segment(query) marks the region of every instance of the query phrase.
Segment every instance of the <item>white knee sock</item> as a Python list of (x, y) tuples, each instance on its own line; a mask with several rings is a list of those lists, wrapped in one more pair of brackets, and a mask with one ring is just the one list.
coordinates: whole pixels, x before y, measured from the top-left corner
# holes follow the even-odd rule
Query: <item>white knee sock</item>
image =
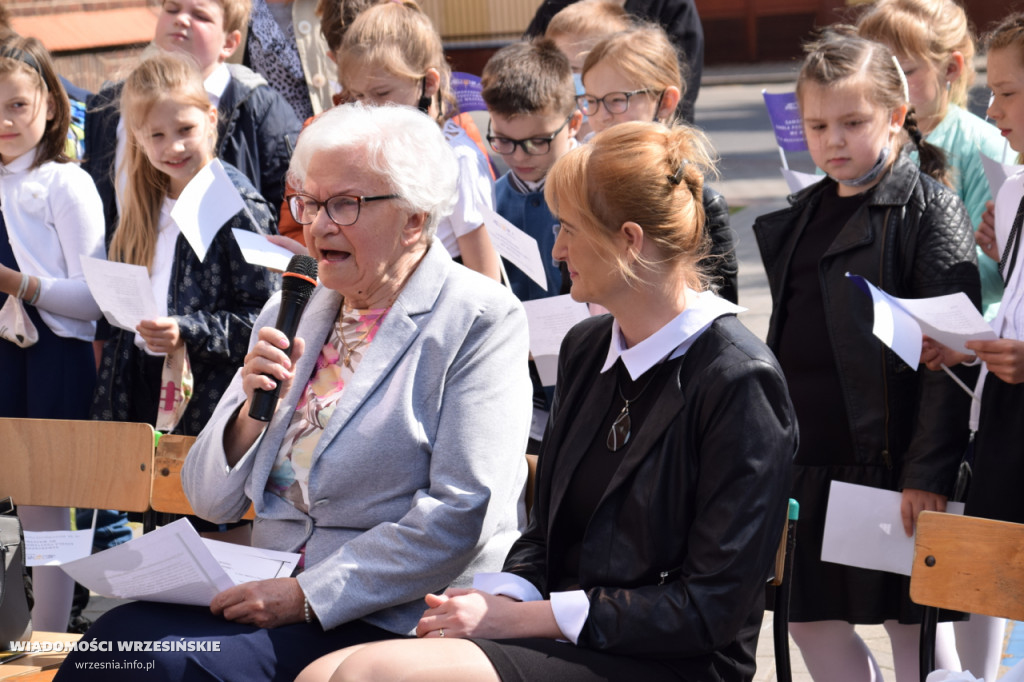
[[(34, 604), (32, 612), (32, 625), (34, 630), (41, 631), (66, 632), (69, 618), (73, 595), (74, 581), (58, 566), (37, 567), (32, 568)], [(25, 530), (36, 531), (70, 530), (70, 512), (68, 508), (18, 506), (18, 514)]]
[(820, 621), (801, 623), (791, 623), (789, 628), (813, 679), (819, 682), (882, 682), (882, 676), (878, 665), (869, 649), (856, 632), (853, 625), (842, 621)]

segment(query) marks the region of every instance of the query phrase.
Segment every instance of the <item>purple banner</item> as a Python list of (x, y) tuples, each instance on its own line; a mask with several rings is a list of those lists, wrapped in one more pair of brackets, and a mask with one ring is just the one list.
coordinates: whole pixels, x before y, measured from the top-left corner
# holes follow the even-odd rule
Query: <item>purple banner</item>
[(486, 106), (481, 96), (481, 82), (480, 77), (462, 72), (452, 72), (451, 77), (452, 88), (457, 101), (460, 112), (479, 111), (486, 111)]
[(795, 93), (794, 92), (778, 94), (762, 92), (778, 145), (782, 149), (788, 151), (799, 151), (808, 150)]

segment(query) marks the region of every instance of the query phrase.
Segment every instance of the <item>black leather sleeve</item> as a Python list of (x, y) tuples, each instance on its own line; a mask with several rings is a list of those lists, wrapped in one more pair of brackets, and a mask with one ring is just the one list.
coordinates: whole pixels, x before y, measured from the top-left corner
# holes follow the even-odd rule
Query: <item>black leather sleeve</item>
[(734, 303), (738, 303), (738, 262), (736, 252), (736, 235), (730, 225), (730, 217), (728, 205), (723, 195), (705, 184), (703, 191), (703, 202), (706, 230), (711, 243), (709, 256), (702, 263), (710, 277), (712, 287), (719, 296)]
[[(975, 242), (966, 210), (958, 196), (928, 179), (923, 179), (919, 224), (913, 233), (917, 239), (905, 249), (914, 257), (906, 271), (911, 273), (910, 297), (928, 297), (963, 292), (980, 308), (980, 280), (977, 268)], [(917, 409), (912, 439), (903, 459), (899, 488), (913, 488), (948, 495), (968, 438), (967, 422), (971, 399), (945, 372), (932, 372), (920, 367), (917, 372), (919, 385)], [(977, 373), (977, 368), (960, 367), (954, 369), (969, 386), (973, 386)]]

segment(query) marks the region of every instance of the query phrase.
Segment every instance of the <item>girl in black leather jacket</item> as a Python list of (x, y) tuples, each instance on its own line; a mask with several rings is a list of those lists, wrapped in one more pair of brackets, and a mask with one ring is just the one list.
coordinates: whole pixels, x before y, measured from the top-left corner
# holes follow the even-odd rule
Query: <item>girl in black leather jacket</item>
[[(894, 296), (917, 298), (965, 291), (977, 305), (981, 297), (971, 226), (961, 201), (949, 188), (924, 174), (901, 150), (906, 130), (920, 151), (921, 167), (943, 175), (942, 153), (923, 143), (908, 108), (906, 82), (889, 49), (857, 37), (833, 34), (811, 49), (799, 76), (797, 92), (810, 154), (829, 177), (791, 197), (792, 207), (759, 218), (754, 228), (772, 291), (773, 311), (767, 339), (785, 371), (801, 429), (792, 496), (802, 505), (792, 580), (791, 632), (814, 679), (836, 682), (882, 679), (876, 661), (854, 630), (854, 624), (884, 624), (891, 640), (897, 681), (917, 681), (920, 610), (910, 602), (904, 576), (820, 561), (825, 512), (832, 480), (902, 491), (903, 530), (909, 537), (920, 510), (943, 510), (967, 439), (966, 417), (970, 399), (948, 377), (907, 366), (872, 335), (872, 301), (847, 279), (846, 272), (860, 275)], [(944, 654), (956, 661), (951, 641), (940, 638), (937, 648), (940, 668)]]

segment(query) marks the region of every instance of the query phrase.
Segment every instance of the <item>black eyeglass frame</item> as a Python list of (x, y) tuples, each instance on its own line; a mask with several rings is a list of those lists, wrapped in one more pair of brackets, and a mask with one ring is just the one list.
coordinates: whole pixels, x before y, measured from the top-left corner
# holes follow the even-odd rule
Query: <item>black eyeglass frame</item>
[[(618, 91), (608, 93), (602, 97), (598, 98), (585, 94), (576, 97), (577, 105), (582, 113), (588, 116), (593, 116), (597, 114), (602, 105), (609, 114), (622, 114), (629, 110), (630, 99), (634, 96), (640, 94), (648, 94), (655, 91), (651, 88), (643, 88), (631, 91)], [(620, 96), (624, 98), (623, 108), (619, 111), (614, 110), (608, 106), (607, 99)], [(594, 104), (593, 110), (590, 109), (588, 100), (593, 100)]]
[[(302, 225), (308, 225), (314, 223), (322, 208), (326, 211), (329, 219), (336, 225), (343, 227), (351, 226), (358, 221), (363, 203), (375, 201), (400, 198), (399, 194), (394, 194), (371, 196), (364, 196), (345, 194), (339, 194), (333, 195), (322, 201), (308, 194), (298, 192), (287, 197), (287, 202), (289, 211), (295, 221)], [(355, 217), (351, 222), (343, 223), (336, 219), (329, 207), (330, 203), (336, 198), (345, 198), (354, 200), (356, 207)], [(308, 222), (303, 222), (297, 214), (299, 209), (292, 203), (301, 199), (316, 206), (316, 210)]]
[[(538, 156), (550, 153), (550, 146), (556, 136), (567, 126), (576, 113), (569, 114), (557, 130), (546, 137), (534, 137), (523, 139), (515, 139), (492, 135), (491, 123), (489, 120), (486, 138), (491, 149), (499, 154), (508, 155), (514, 154), (517, 146), (522, 148), (527, 155)], [(507, 151), (500, 150), (496, 143), (510, 143), (512, 148)], [(543, 151), (531, 151), (531, 148), (543, 148)]]

